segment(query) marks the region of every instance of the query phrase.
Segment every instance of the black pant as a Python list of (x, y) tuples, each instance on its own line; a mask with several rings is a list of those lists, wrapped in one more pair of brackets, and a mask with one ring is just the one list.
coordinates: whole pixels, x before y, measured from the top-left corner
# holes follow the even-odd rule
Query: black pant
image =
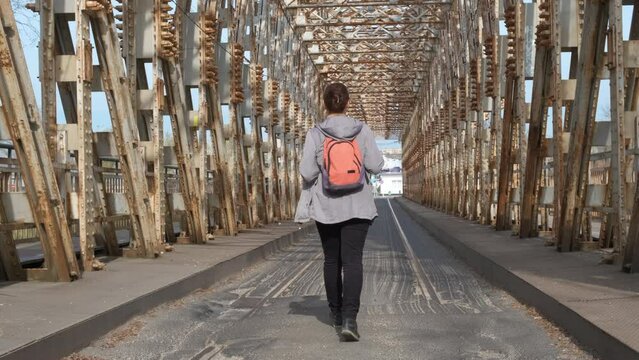
[(327, 296), (330, 309), (335, 313), (341, 312), (343, 317), (355, 319), (359, 310), (363, 278), (363, 271), (362, 258), (365, 241), (371, 221), (363, 219), (352, 219), (345, 222), (333, 224), (316, 223), (321, 240), (325, 258), (324, 265), (324, 277)]

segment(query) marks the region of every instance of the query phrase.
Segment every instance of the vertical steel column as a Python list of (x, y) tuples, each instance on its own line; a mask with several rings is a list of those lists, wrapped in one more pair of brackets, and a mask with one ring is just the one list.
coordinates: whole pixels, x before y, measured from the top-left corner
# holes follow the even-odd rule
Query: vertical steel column
[(557, 247), (561, 251), (571, 251), (576, 249), (576, 240), (579, 235), (583, 206), (582, 202), (585, 201), (587, 173), (589, 166), (590, 153), (594, 124), (594, 115), (597, 100), (599, 81), (596, 74), (602, 65), (606, 26), (608, 21), (608, 5), (597, 1), (589, 1), (586, 5), (583, 31), (580, 49), (575, 99), (572, 111), (570, 124), (571, 134), (568, 155), (566, 159), (567, 166), (563, 184), (564, 195), (562, 201), (562, 213)]
[(179, 171), (180, 186), (186, 209), (186, 217), (189, 235), (192, 242), (198, 244), (205, 243), (208, 230), (206, 226), (202, 196), (206, 193), (197, 175), (196, 164), (194, 157), (194, 137), (188, 119), (186, 105), (186, 96), (182, 73), (182, 64), (185, 27), (186, 22), (181, 21), (185, 15), (183, 11), (190, 8), (190, 1), (182, 1), (177, 4), (176, 14), (170, 23), (170, 16), (166, 10), (161, 13), (165, 16), (169, 16), (162, 24), (167, 27), (162, 33), (162, 41), (160, 45), (164, 45), (160, 50), (161, 63), (167, 95), (167, 108), (171, 121), (174, 138), (174, 145)]
[(484, 41), (484, 50), (486, 66), (485, 83), (485, 91), (486, 99), (490, 99), (491, 106), (488, 148), (488, 153), (485, 155), (487, 164), (484, 185), (485, 198), (482, 208), (482, 224), (488, 225), (492, 223), (492, 212), (495, 184), (495, 170), (498, 169), (497, 158), (497, 153), (495, 149), (497, 142), (497, 127), (501, 117), (500, 111), (501, 107), (500, 95), (501, 87), (501, 78), (499, 74), (500, 63), (497, 50), (499, 39), (493, 32), (496, 32), (497, 22), (496, 17), (499, 5), (495, 3), (495, 8), (490, 10), (488, 24), (491, 30)]
[(213, 123), (212, 134), (213, 132), (213, 145), (218, 163), (220, 185), (218, 184), (222, 192), (221, 202), (222, 202), (223, 219), (225, 222), (225, 233), (228, 235), (236, 235), (238, 231), (235, 205), (233, 199), (233, 189), (231, 173), (229, 164), (229, 160), (226, 154), (224, 131), (222, 122), (221, 107), (218, 85), (210, 86), (210, 91), (207, 91), (207, 103), (213, 104), (213, 114), (211, 114)]
[(558, 229), (560, 223), (561, 213), (561, 200), (563, 197), (563, 176), (565, 167), (564, 164), (563, 141), (564, 126), (562, 113), (563, 101), (561, 91), (561, 45), (559, 21), (560, 13), (559, 3), (552, 0), (551, 5), (552, 12), (551, 19), (552, 57), (552, 71), (551, 90), (552, 102), (553, 146), (553, 221), (552, 225), (553, 233), (553, 240), (556, 244), (559, 232)]
[[(495, 41), (494, 46), (498, 63), (495, 65), (496, 83), (495, 93), (493, 95), (493, 108), (491, 128), (491, 165), (492, 169), (491, 174), (491, 218), (490, 222), (497, 226), (500, 211), (499, 200), (500, 184), (499, 180), (502, 169), (502, 142), (507, 124), (510, 132), (510, 120), (506, 124), (506, 114), (512, 113), (511, 104), (506, 107), (506, 99), (511, 98), (512, 86), (509, 86), (508, 77), (506, 73), (509, 63), (509, 59), (502, 59), (500, 52), (496, 50), (501, 47), (502, 42), (506, 41), (507, 37), (495, 36)], [(508, 185), (504, 188), (508, 191)], [(507, 78), (502, 82), (503, 77)], [(494, 212), (493, 208), (494, 203)]]
[(205, 25), (206, 41), (201, 40), (200, 64), (202, 69), (206, 66), (206, 73), (200, 76), (206, 75), (206, 84), (201, 83), (201, 96), (207, 104), (206, 122), (210, 125), (212, 136), (212, 143), (216, 173), (216, 191), (221, 203), (221, 221), (226, 235), (237, 235), (236, 209), (233, 200), (233, 190), (231, 174), (226, 154), (225, 139), (222, 121), (220, 92), (218, 81), (217, 51), (221, 35), (219, 31), (218, 12), (222, 2), (206, 3), (200, 9), (207, 18)]
[[(195, 140), (195, 157), (194, 161), (195, 165), (196, 181), (201, 192), (200, 195), (199, 208), (201, 213), (200, 217), (204, 228), (205, 241), (214, 237), (211, 231), (210, 212), (208, 186), (209, 167), (208, 154), (208, 135), (211, 124), (207, 120), (209, 110), (203, 88), (208, 81), (207, 72), (209, 68), (207, 63), (202, 61), (205, 54), (209, 52), (205, 47), (208, 45), (207, 37), (208, 37), (207, 31), (214, 34), (217, 31), (215, 21), (209, 22), (211, 18), (207, 17), (205, 1), (198, 0), (197, 8), (199, 13), (196, 21), (196, 28), (193, 34), (198, 34), (199, 46), (199, 64), (198, 105), (197, 117), (194, 120), (196, 130), (191, 132)], [(214, 75), (217, 77), (217, 70)]]
[[(627, 236), (627, 242), (623, 256), (624, 256), (622, 263), (625, 271), (634, 273), (639, 272), (639, 181), (636, 181), (635, 188), (635, 192), (631, 217), (629, 223), (629, 228)], [(627, 111), (636, 111), (639, 98), (639, 78), (637, 69), (627, 69), (627, 88), (625, 102), (625, 107)], [(630, 25), (630, 40), (636, 40), (639, 36), (639, 3), (635, 0), (634, 5), (631, 27)], [(638, 145), (636, 136), (634, 142), (635, 147)], [(635, 163), (638, 161), (635, 158)]]
[(122, 54), (125, 60), (126, 72), (128, 80), (128, 90), (132, 100), (133, 112), (136, 116), (136, 120), (143, 118), (138, 114), (137, 93), (137, 67), (135, 23), (135, 8), (136, 0), (115, 0), (123, 3), (123, 30), (122, 35), (123, 37), (121, 42)]
[(459, 155), (460, 191), (460, 202), (459, 215), (462, 217), (467, 217), (469, 213), (470, 193), (469, 154), (471, 151), (469, 139), (471, 138), (472, 130), (471, 122), (468, 118), (468, 76), (464, 75), (461, 79), (460, 94), (461, 92), (459, 111), (459, 145), (461, 149)]
[[(472, 95), (471, 100), (471, 108), (474, 119), (475, 131), (472, 143), (474, 150), (471, 174), (472, 194), (473, 201), (471, 203), (470, 216), (471, 220), (481, 220), (483, 210), (481, 207), (482, 201), (486, 201), (484, 194), (484, 173), (482, 165), (483, 157), (483, 124), (484, 122), (482, 81), (481, 76), (482, 72), (481, 47), (476, 50), (478, 53), (471, 63), (471, 68), (470, 72), (472, 81), (471, 86)], [(480, 32), (476, 41), (482, 38)]]
[(626, 246), (624, 254), (623, 267), (624, 270), (631, 273), (639, 273), (639, 182), (638, 180), (636, 187), (633, 204), (633, 208), (628, 234), (628, 242)]
[[(503, 136), (502, 129), (502, 121), (500, 112), (501, 104), (501, 95), (494, 95), (491, 97), (492, 111), (490, 115), (491, 119), (489, 147), (488, 172), (489, 172), (487, 182), (487, 201), (484, 205), (485, 217), (484, 224), (489, 225), (493, 224), (493, 207), (495, 196), (497, 189), (497, 185), (501, 159), (499, 155), (501, 155), (499, 143)], [(497, 83), (496, 93), (499, 94), (501, 92), (500, 79)]]
[(516, 81), (514, 117), (513, 127), (516, 131), (514, 134), (516, 140), (512, 143), (515, 158), (514, 163), (517, 169), (517, 174), (512, 176), (511, 180), (516, 187), (519, 197), (516, 202), (513, 196), (511, 207), (512, 220), (515, 226), (512, 233), (516, 234), (519, 233), (521, 209), (521, 198), (523, 194), (523, 179), (525, 176), (526, 152), (526, 144), (525, 140), (526, 132), (525, 128), (527, 115), (526, 113), (525, 92), (525, 41), (526, 31), (524, 11), (525, 10), (523, 2), (517, 1), (516, 29), (517, 43), (515, 56), (516, 64)]
[(511, 56), (506, 60), (506, 78), (505, 105), (504, 118), (502, 128), (501, 155), (498, 180), (498, 197), (496, 223), (496, 230), (506, 230), (511, 228), (511, 199), (513, 175), (513, 138), (517, 125), (519, 112), (520, 88), (522, 66), (521, 65), (522, 60), (518, 59), (522, 51), (521, 3), (517, 0), (506, 7), (505, 13), (508, 32), (508, 51)]
[(105, 266), (94, 258), (97, 225), (95, 213), (95, 183), (94, 173), (92, 117), (91, 106), (91, 87), (93, 78), (92, 49), (89, 26), (91, 20), (86, 12), (99, 10), (103, 8), (101, 4), (96, 8), (87, 7), (87, 1), (77, 1), (76, 6), (76, 24), (77, 34), (76, 38), (77, 92), (77, 114), (79, 143), (78, 156), (78, 180), (79, 231), (82, 266), (85, 271), (98, 270)]
[(180, 67), (175, 63), (173, 58), (163, 58), (162, 63), (163, 72), (166, 76), (167, 105), (171, 120), (174, 137), (174, 144), (179, 170), (181, 191), (187, 210), (187, 221), (189, 228), (189, 235), (193, 243), (200, 244), (206, 242), (207, 229), (205, 223), (201, 197), (204, 193), (197, 178), (193, 153), (194, 148), (193, 141), (186, 114), (185, 103), (186, 97)]
[(295, 142), (295, 117), (293, 109), (294, 109), (295, 105), (291, 94), (290, 103), (288, 109), (289, 116), (286, 133), (287, 137), (288, 137), (285, 155), (287, 160), (287, 209), (288, 217), (291, 218), (294, 216), (296, 200), (295, 191), (296, 193), (296, 183), (299, 176), (295, 171), (296, 170), (297, 154)]
[(608, 60), (607, 66), (610, 70), (611, 147), (610, 173), (612, 206), (613, 210), (611, 218), (613, 245), (616, 253), (623, 254), (626, 241), (627, 226), (624, 196), (626, 187), (625, 170), (625, 140), (626, 136), (624, 130), (625, 104), (625, 87), (624, 54), (622, 31), (622, 0), (609, 0)]
[[(54, 0), (40, 0), (40, 7), (39, 11), (40, 17), (40, 35), (41, 67), (40, 74), (42, 101), (42, 114), (44, 127), (50, 154), (54, 162), (57, 148), (56, 100), (56, 79), (55, 81), (56, 70), (55, 53), (54, 48), (56, 36), (55, 15), (53, 7)], [(60, 181), (63, 177), (58, 178)]]
[[(26, 273), (21, 264), (17, 251), (12, 231), (10, 229), (4, 230), (0, 230), (0, 281), (19, 281), (26, 280)], [(7, 218), (4, 204), (0, 200), (0, 224), (7, 224)], [(0, 121), (4, 122), (3, 114), (0, 110)]]
[(127, 200), (129, 207), (133, 236), (131, 247), (124, 255), (131, 256), (155, 257), (159, 255), (158, 250), (158, 241), (154, 227), (154, 216), (146, 178), (146, 166), (142, 153), (136, 119), (133, 109), (132, 99), (128, 96), (129, 90), (122, 61), (112, 15), (102, 11), (93, 12), (91, 22), (94, 35), (99, 62), (103, 88), (109, 105), (113, 124), (113, 131), (119, 153)]
[[(161, 8), (164, 4), (166, 0), (154, 0), (153, 6), (154, 18), (153, 24), (154, 48), (152, 62), (152, 71), (153, 111), (149, 130), (154, 154), (153, 161), (153, 181), (149, 191), (152, 201), (154, 212), (155, 235), (158, 239), (158, 243), (164, 243), (168, 240), (175, 241), (175, 234), (173, 226), (172, 212), (166, 198), (164, 158), (164, 133), (163, 114), (165, 111), (165, 98), (164, 94), (165, 84), (162, 77), (162, 67), (160, 55), (162, 47), (164, 22), (162, 18), (163, 12)], [(165, 216), (169, 214), (172, 216)]]
[(269, 108), (270, 122), (268, 131), (270, 135), (272, 144), (271, 155), (271, 182), (273, 194), (273, 200), (274, 217), (279, 221), (283, 220), (281, 187), (280, 186), (280, 177), (278, 153), (278, 148), (276, 126), (279, 125), (279, 118), (280, 116), (277, 105), (279, 100), (279, 83), (273, 80), (269, 80), (268, 84), (269, 84), (267, 91), (269, 92)]
[(282, 98), (281, 99), (282, 125), (281, 139), (282, 159), (282, 169), (281, 199), (282, 213), (285, 218), (289, 218), (289, 213), (290, 193), (289, 189), (290, 181), (289, 173), (290, 169), (288, 137), (287, 127), (290, 120), (288, 108), (290, 104), (290, 95), (286, 89), (281, 94)]
[[(50, 154), (55, 166), (56, 177), (62, 201), (66, 210), (67, 197), (71, 189), (72, 179), (71, 173), (67, 169), (72, 163), (68, 146), (70, 133), (63, 131), (58, 131), (56, 123), (57, 111), (56, 92), (56, 77), (57, 67), (53, 66), (54, 71), (42, 72), (56, 62), (57, 55), (76, 55), (76, 50), (68, 20), (63, 16), (41, 13), (41, 20), (51, 17), (55, 24), (55, 31), (41, 31), (41, 37), (50, 36), (55, 36), (54, 52), (41, 51), (41, 86), (42, 92), (41, 97), (43, 106), (42, 111), (44, 121), (48, 123), (46, 136), (50, 147), (54, 145), (54, 152)], [(65, 119), (68, 124), (77, 124), (77, 83), (73, 82), (57, 82), (57, 86)], [(54, 12), (53, 4), (49, 4), (47, 11)], [(46, 39), (42, 38), (43, 44)], [(49, 59), (49, 55), (54, 56)]]
[(37, 109), (34, 92), (30, 81), (19, 35), (11, 5), (8, 1), (0, 1), (0, 58), (2, 62), (0, 69), (0, 98), (4, 118), (7, 123), (18, 158), (35, 224), (41, 241), (47, 269), (29, 269), (27, 274), (30, 279), (69, 281), (80, 277), (80, 272), (73, 249), (71, 237), (55, 176), (46, 138)]
[[(257, 212), (259, 218), (269, 224), (272, 220), (270, 214), (267, 210), (269, 200), (265, 191), (265, 179), (262, 146), (262, 140), (260, 124), (264, 114), (263, 66), (259, 63), (261, 59), (260, 49), (257, 43), (256, 27), (252, 16), (249, 21), (251, 32), (250, 36), (251, 52), (256, 63), (251, 65), (250, 71), (251, 85), (252, 113), (252, 133), (251, 135), (254, 146), (254, 154), (251, 165), (252, 171), (252, 191), (253, 197), (257, 199), (255, 203), (256, 208), (259, 208)], [(254, 13), (252, 1), (249, 10), (250, 14)], [(261, 206), (257, 207), (260, 202)]]
[(510, 204), (511, 182), (513, 169), (512, 158), (513, 117), (515, 92), (515, 79), (509, 76), (506, 81), (506, 97), (503, 122), (502, 126), (501, 149), (501, 154), (498, 178), (498, 196), (496, 222), (496, 230), (507, 230), (511, 228)]
[[(244, 101), (242, 81), (244, 55), (243, 46), (238, 43), (233, 43), (230, 47), (231, 53), (230, 57), (231, 101), (230, 112), (232, 149), (234, 162), (230, 168), (234, 176), (239, 182), (236, 186), (237, 191), (235, 204), (240, 206), (241, 210), (239, 220), (244, 226), (253, 227), (253, 221), (251, 218), (251, 207), (249, 203), (248, 188), (245, 161), (242, 130), (240, 127), (240, 121), (243, 121), (238, 111), (239, 104)], [(230, 38), (236, 38), (232, 34)]]
[(550, 26), (550, 0), (539, 3), (541, 22), (537, 25), (536, 42), (536, 52), (534, 68), (534, 78), (527, 153), (523, 188), (521, 206), (521, 220), (519, 234), (520, 238), (538, 236), (538, 205), (541, 188), (541, 176), (545, 155), (543, 145), (545, 138), (547, 115), (547, 100), (549, 96), (552, 67), (552, 56)]

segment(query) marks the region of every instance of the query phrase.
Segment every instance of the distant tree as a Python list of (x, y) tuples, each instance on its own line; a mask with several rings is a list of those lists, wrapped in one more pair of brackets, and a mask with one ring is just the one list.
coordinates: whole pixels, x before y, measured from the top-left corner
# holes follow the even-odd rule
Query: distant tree
[(164, 135), (164, 146), (174, 146), (174, 138), (173, 134), (169, 132), (165, 132)]
[(611, 108), (609, 104), (605, 104), (607, 105), (603, 105), (599, 112), (598, 116), (602, 119), (605, 120), (611, 120), (612, 118), (612, 112)]
[(40, 36), (39, 27), (39, 15), (36, 13), (26, 8), (27, 0), (10, 0), (11, 4), (20, 33), (23, 38), (22, 41), (28, 44), (34, 44), (38, 42)]

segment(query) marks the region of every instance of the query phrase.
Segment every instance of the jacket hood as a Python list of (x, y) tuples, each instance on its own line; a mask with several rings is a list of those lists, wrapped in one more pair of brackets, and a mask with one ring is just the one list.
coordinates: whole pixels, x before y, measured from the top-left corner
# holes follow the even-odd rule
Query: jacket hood
[(325, 135), (338, 140), (350, 140), (356, 137), (362, 129), (364, 123), (344, 115), (334, 115), (328, 117), (321, 123), (317, 125), (317, 128)]

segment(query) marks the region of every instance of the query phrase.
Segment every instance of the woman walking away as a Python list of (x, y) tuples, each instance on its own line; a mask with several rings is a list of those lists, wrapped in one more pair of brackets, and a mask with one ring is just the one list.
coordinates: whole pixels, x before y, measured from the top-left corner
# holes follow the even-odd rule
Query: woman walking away
[(315, 220), (322, 244), (324, 255), (324, 274), (325, 286), (331, 318), (335, 327), (346, 341), (359, 341), (356, 319), (359, 309), (363, 278), (362, 259), (364, 245), (368, 230), (377, 213), (369, 180), (368, 173), (379, 174), (384, 164), (383, 157), (376, 144), (374, 135), (368, 125), (344, 115), (349, 101), (349, 95), (346, 86), (340, 83), (333, 83), (324, 88), (323, 99), (329, 116), (307, 132), (300, 169), (304, 185), (295, 217), (297, 222), (304, 222), (310, 219)]

